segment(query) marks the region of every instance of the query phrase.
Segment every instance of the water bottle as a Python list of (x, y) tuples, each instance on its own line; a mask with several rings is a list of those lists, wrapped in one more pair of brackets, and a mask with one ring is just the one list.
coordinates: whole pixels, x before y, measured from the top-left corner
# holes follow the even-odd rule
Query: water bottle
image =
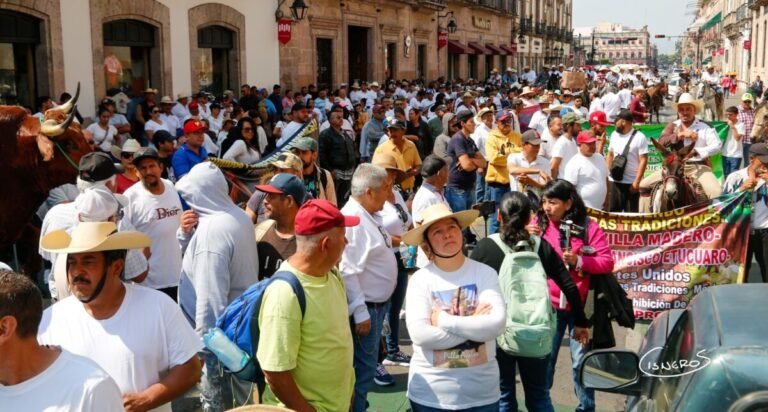
[(216, 355), (219, 360), (229, 371), (236, 372), (243, 370), (250, 360), (249, 355), (228, 338), (220, 328), (216, 327), (211, 329), (204, 335), (203, 340), (204, 345)]
[(416, 267), (417, 246), (410, 246), (408, 247), (409, 253), (409, 258), (407, 262), (405, 263), (405, 267), (410, 269)]
[(387, 336), (391, 335), (391, 328), (389, 320), (389, 316), (385, 316), (382, 327), (382, 334), (383, 336)]
[(406, 269), (408, 266), (408, 262), (410, 258), (410, 250), (408, 246), (404, 243), (401, 243), (399, 247), (400, 258), (403, 264)]

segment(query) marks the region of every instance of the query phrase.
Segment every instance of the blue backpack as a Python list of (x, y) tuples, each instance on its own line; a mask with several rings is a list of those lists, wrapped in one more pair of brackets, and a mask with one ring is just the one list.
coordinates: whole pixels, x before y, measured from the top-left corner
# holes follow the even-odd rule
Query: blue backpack
[(216, 326), (222, 330), (226, 336), (249, 356), (249, 362), (239, 371), (229, 371), (240, 379), (252, 382), (263, 382), (263, 374), (256, 357), (260, 335), (259, 322), (259, 314), (264, 294), (268, 286), (273, 282), (277, 280), (285, 281), (290, 285), (297, 297), (303, 319), (305, 313), (306, 305), (304, 290), (298, 279), (293, 273), (286, 271), (281, 271), (276, 273), (271, 277), (263, 280), (251, 286), (239, 297), (229, 304), (223, 314), (217, 319)]

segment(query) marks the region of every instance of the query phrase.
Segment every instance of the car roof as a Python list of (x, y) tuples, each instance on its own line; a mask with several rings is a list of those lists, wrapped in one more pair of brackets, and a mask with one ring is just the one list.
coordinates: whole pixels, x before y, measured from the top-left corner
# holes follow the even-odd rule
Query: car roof
[(715, 338), (720, 347), (734, 347), (764, 345), (768, 342), (768, 327), (765, 327), (765, 319), (768, 319), (768, 306), (765, 302), (768, 295), (768, 284), (729, 284), (709, 287), (700, 293), (696, 300), (692, 303), (697, 330), (712, 330), (711, 338)]

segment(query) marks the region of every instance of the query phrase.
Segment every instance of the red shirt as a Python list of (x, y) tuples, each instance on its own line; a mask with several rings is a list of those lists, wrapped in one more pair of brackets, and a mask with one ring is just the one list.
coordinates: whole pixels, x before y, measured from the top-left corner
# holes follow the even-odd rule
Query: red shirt
[(116, 193), (122, 194), (129, 188), (133, 185), (139, 181), (133, 181), (127, 178), (122, 174), (118, 174), (116, 177)]
[(629, 106), (629, 110), (630, 110), (633, 116), (633, 123), (645, 123), (646, 121), (644, 114), (648, 112), (646, 107), (642, 100), (636, 97), (634, 97), (631, 102)]

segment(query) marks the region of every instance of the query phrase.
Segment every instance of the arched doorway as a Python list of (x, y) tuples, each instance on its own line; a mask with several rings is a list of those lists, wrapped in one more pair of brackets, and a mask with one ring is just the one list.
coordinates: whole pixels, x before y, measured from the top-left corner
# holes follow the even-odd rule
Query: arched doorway
[(217, 25), (212, 25), (198, 29), (197, 41), (200, 52), (198, 60), (194, 64), (193, 69), (197, 76), (198, 82), (197, 86), (200, 91), (205, 91), (220, 96), (224, 90), (235, 90), (239, 89), (238, 70), (238, 53), (236, 43), (236, 32), (225, 27)]
[(39, 83), (43, 74), (38, 72), (42, 65), (38, 63), (38, 49), (41, 44), (41, 20), (29, 15), (8, 10), (0, 10), (0, 104), (11, 105), (23, 105), (35, 110), (35, 100), (38, 94), (45, 93), (40, 91)]
[(119, 91), (123, 92), (130, 96), (140, 95), (145, 88), (156, 87), (161, 84), (160, 52), (157, 37), (157, 28), (147, 23), (136, 20), (126, 20), (110, 21), (103, 24), (104, 62), (104, 72), (107, 94), (111, 95)]

